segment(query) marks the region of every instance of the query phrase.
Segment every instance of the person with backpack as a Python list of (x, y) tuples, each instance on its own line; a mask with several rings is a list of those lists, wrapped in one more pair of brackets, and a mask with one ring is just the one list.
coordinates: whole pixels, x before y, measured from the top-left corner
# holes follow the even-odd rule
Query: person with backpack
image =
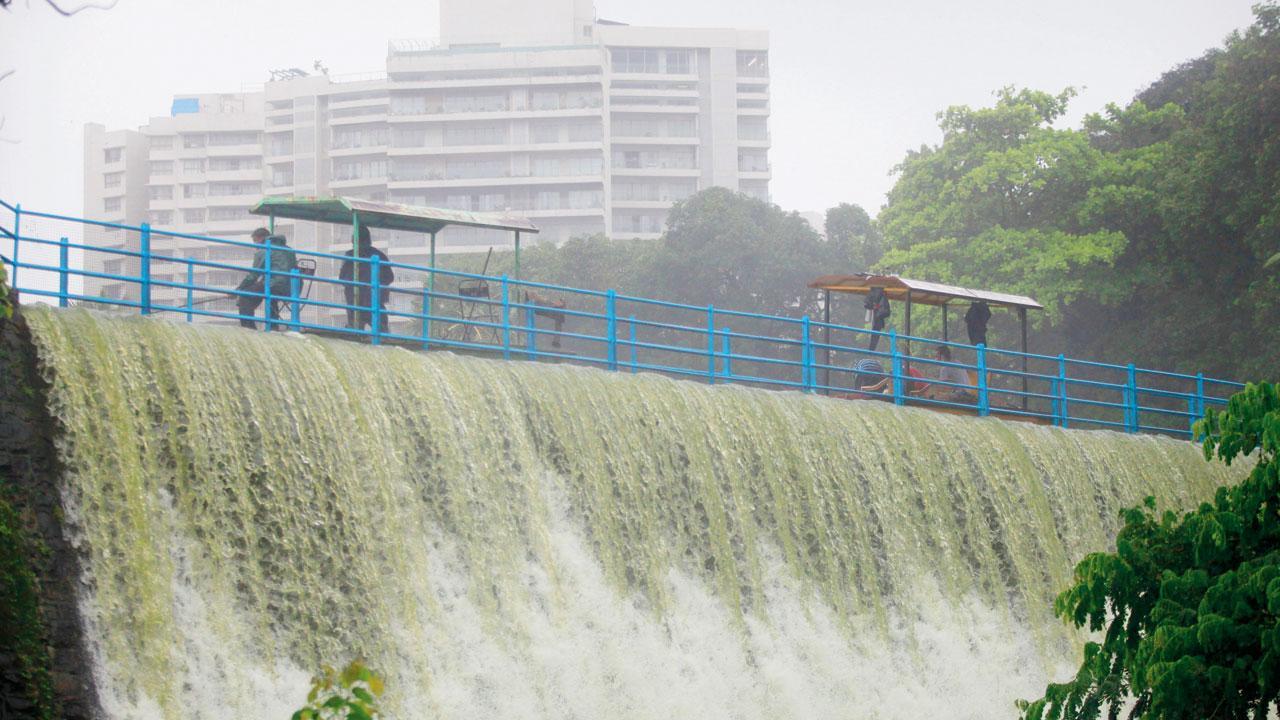
[(256, 329), (255, 314), (265, 299), (267, 259), (270, 255), (270, 294), (272, 298), (268, 312), (271, 320), (280, 320), (280, 307), (292, 294), (292, 276), (296, 269), (296, 254), (288, 245), (284, 235), (273, 235), (265, 228), (257, 228), (251, 235), (252, 242), (262, 247), (254, 252), (253, 270), (248, 272), (236, 288), (237, 296), (236, 302), (240, 325), (249, 329)]

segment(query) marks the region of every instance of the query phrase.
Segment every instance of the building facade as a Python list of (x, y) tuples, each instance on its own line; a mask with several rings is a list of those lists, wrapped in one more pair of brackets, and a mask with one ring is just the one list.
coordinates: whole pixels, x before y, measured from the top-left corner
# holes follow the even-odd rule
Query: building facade
[[(527, 216), (541, 229), (538, 242), (559, 242), (576, 235), (603, 234), (616, 238), (657, 238), (673, 203), (707, 187), (723, 186), (767, 200), (770, 172), (768, 33), (763, 31), (638, 27), (597, 19), (590, 0), (441, 0), (441, 42), (391, 42), (384, 72), (351, 79), (298, 73), (267, 83), (259, 94), (177, 96), (171, 116), (154, 118), (137, 132), (86, 134), (86, 214), (115, 217), (101, 202), (122, 186), (134, 193), (123, 217), (186, 233), (244, 237), (261, 222), (246, 210), (263, 195), (340, 195), (479, 212), (504, 211)], [(441, 252), (469, 252), (510, 245), (504, 234), (451, 228), (440, 235)], [(350, 239), (341, 228), (281, 226), (297, 248), (345, 250)], [(425, 238), (388, 233), (376, 238), (397, 261), (424, 262)], [(98, 154), (130, 141), (123, 184), (107, 189), (114, 168), (98, 164)], [(145, 196), (135, 192), (139, 172), (145, 172)], [(504, 18), (503, 28), (494, 28), (491, 18)]]

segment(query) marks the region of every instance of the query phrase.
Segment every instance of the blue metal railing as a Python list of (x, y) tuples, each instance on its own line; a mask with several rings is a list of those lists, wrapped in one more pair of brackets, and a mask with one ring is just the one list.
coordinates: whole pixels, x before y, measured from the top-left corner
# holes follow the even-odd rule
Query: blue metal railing
[[(1192, 437), (1192, 425), (1210, 405), (1222, 405), (1242, 384), (1190, 375), (914, 337), (813, 320), (680, 303), (404, 263), (293, 248), (286, 249), (316, 264), (315, 274), (272, 269), (271, 254), (284, 248), (162, 230), (31, 211), (0, 200), (0, 208), (12, 214), (11, 225), (0, 217), (0, 235), (11, 240), (9, 256), (0, 253), (15, 289), (26, 296), (155, 315), (173, 315), (185, 320), (262, 321), (266, 329), (317, 332), (411, 346), (500, 354), (504, 358), (578, 363), (624, 372), (652, 371), (687, 378), (923, 406), (967, 413), (1027, 419), (1064, 428), (1088, 427)], [(262, 279), (262, 290), (242, 289), (211, 277), (220, 273), (225, 277), (254, 273)], [(344, 262), (369, 267), (344, 279), (318, 268)], [(237, 300), (256, 299), (262, 307), (256, 316), (240, 314)], [(259, 250), (267, 257), (263, 267), (230, 258)], [(856, 360), (875, 358), (882, 369), (854, 371)], [(947, 348), (955, 360), (920, 352), (920, 347)], [(859, 346), (876, 337), (887, 342), (888, 352)], [(384, 287), (381, 270), (388, 266), (398, 278)], [(70, 241), (97, 232), (110, 242)], [(283, 296), (272, 284), (284, 274), (289, 289)], [(368, 325), (342, 321), (364, 312)], [(368, 292), (369, 305), (355, 304), (362, 290)], [(317, 289), (342, 298), (311, 297)], [(81, 263), (72, 262), (72, 251), (83, 254)], [(74, 293), (72, 277), (85, 287)], [(273, 307), (285, 312), (276, 320)]]

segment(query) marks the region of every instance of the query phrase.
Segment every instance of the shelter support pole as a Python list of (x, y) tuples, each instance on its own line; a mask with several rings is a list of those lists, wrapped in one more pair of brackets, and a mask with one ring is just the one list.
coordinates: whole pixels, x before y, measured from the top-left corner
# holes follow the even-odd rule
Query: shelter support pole
[[(823, 384), (825, 394), (830, 394), (831, 341), (831, 292), (829, 288), (824, 291), (823, 315), (824, 319), (824, 377)], [(726, 336), (726, 343), (728, 339)]]
[(514, 266), (513, 277), (518, 281), (520, 278), (520, 247), (521, 235), (520, 231), (514, 231)]
[[(912, 291), (908, 289), (906, 295), (905, 330), (905, 336), (909, 339), (912, 335)], [(910, 353), (904, 353), (904, 373), (909, 375), (910, 366)], [(911, 341), (907, 340), (908, 344)]]
[(944, 342), (949, 342), (948, 331), (948, 306), (944, 303), (942, 306), (942, 338)]
[(268, 230), (273, 236), (275, 233), (275, 216), (274, 212), (269, 214)]
[(424, 321), (424, 337), (428, 339), (431, 337), (431, 319), (434, 315), (434, 307), (436, 272), (436, 247), (437, 231), (430, 232), (430, 271), (428, 281), (428, 289), (426, 301), (424, 304), (426, 318)]
[(1027, 394), (1029, 385), (1028, 370), (1028, 342), (1027, 309), (1019, 306), (1018, 311), (1021, 329), (1022, 374), (1022, 410), (1027, 411), (1029, 398)]

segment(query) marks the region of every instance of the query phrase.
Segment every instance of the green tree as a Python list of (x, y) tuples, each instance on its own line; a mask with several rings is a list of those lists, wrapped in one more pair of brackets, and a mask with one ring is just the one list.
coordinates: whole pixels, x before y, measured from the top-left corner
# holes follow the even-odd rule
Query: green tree
[(865, 210), (856, 204), (843, 203), (826, 211), (825, 228), (828, 243), (832, 245), (831, 251), (834, 259), (845, 259), (850, 265), (839, 265), (831, 268), (832, 272), (849, 270), (856, 272), (865, 272), (874, 266), (884, 254), (883, 239), (878, 228)]
[(1057, 94), (1004, 88), (992, 108), (953, 107), (939, 114), (943, 144), (911, 152), (896, 169), (900, 176), (879, 219), (889, 249), (878, 265), (883, 269), (938, 281), (1029, 294), (1045, 304), (1049, 318), (1056, 321), (1079, 296), (1096, 292), (1096, 277), (1113, 263), (1125, 246), (1124, 235), (1092, 221), (1085, 212), (1093, 191), (1113, 170), (1083, 132), (1055, 129), (1052, 125), (1066, 110), (1074, 89)]
[(379, 676), (364, 665), (362, 661), (355, 660), (340, 671), (328, 666), (323, 667), (321, 673), (312, 679), (312, 686), (307, 699), (307, 705), (293, 714), (290, 720), (375, 720), (381, 716), (377, 704), (377, 697), (383, 693), (383, 682)]
[(1042, 700), (1018, 703), (1026, 720), (1059, 719), (1081, 720), (1118, 715), (1125, 700), (1134, 702), (1129, 718), (1262, 720), (1280, 699), (1280, 398), (1276, 384), (1252, 384), (1232, 398), (1225, 412), (1209, 411), (1196, 430), (1204, 435), (1205, 460), (1256, 462), (1248, 478), (1237, 486), (1220, 488), (1212, 502), (1181, 516), (1169, 511), (1157, 515), (1154, 499), (1122, 513), (1126, 524), (1117, 537), (1115, 553), (1091, 553), (1075, 567), (1075, 585), (1058, 597), (1054, 609), (1065, 621), (1103, 633), (1103, 641), (1086, 643), (1083, 663), (1072, 681), (1049, 685)]

